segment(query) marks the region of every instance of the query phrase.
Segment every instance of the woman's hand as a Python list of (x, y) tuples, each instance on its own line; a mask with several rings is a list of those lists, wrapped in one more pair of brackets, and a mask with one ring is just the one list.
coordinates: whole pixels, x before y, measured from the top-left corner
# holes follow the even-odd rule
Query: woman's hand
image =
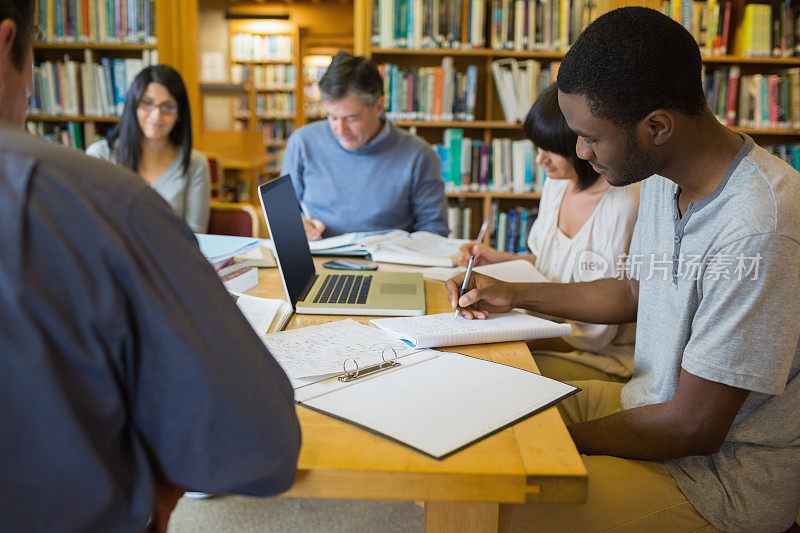
[(460, 246), (459, 249), (460, 254), (454, 259), (454, 264), (458, 266), (465, 266), (469, 263), (470, 256), (474, 253), (476, 257), (474, 266), (478, 266), (506, 261), (510, 259), (506, 253), (498, 251), (483, 243), (476, 245), (475, 240)]

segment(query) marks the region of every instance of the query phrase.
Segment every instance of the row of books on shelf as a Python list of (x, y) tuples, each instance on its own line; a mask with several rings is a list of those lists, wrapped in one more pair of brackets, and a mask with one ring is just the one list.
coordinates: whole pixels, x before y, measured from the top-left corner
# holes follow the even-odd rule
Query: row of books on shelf
[(295, 113), (295, 99), (293, 94), (289, 93), (260, 93), (256, 95), (255, 103), (256, 107), (256, 113), (259, 116), (276, 117), (293, 117)]
[(597, 3), (592, 0), (373, 0), (372, 46), (387, 48), (483, 48), (490, 47), (495, 50), (565, 50), (597, 15)]
[(792, 166), (796, 170), (800, 171), (800, 143), (788, 144), (766, 145), (763, 146), (765, 149), (777, 156)]
[(439, 120), (450, 121), (454, 120), (471, 121), (475, 120), (475, 109), (477, 94), (478, 69), (476, 65), (469, 65), (465, 72), (457, 72), (453, 63), (453, 58), (448, 56), (443, 58), (441, 67), (427, 67), (407, 68), (388, 63), (378, 65), (383, 77), (384, 87), (386, 114), (390, 120)]
[[(530, 229), (538, 214), (538, 207), (517, 207), (501, 210), (497, 201), (493, 201), (491, 205), (487, 230), (486, 243), (497, 250), (513, 253), (528, 253), (527, 243)], [(469, 239), (474, 238), (474, 232), (471, 227), (472, 219), (472, 208), (464, 202), (459, 202), (458, 205), (452, 205), (448, 207), (448, 222), (451, 238)]]
[(718, 67), (712, 72), (704, 72), (704, 89), (709, 107), (719, 120), (729, 126), (765, 129), (800, 129), (800, 68), (789, 68), (773, 74), (742, 75), (739, 66)]
[(372, 44), (377, 47), (428, 48), (450, 47), (455, 48), (480, 48), (485, 47), (486, 0), (373, 0), (372, 23)]
[(266, 35), (246, 33), (235, 33), (232, 38), (232, 57), (233, 61), (291, 61), (293, 56), (293, 45), (291, 36), (283, 35)]
[(708, 56), (723, 55), (727, 53), (730, 36), (732, 6), (730, 1), (719, 2), (718, 0), (697, 1), (687, 0), (662, 0), (660, 11), (682, 24), (693, 36), (697, 42), (702, 54)]
[(521, 51), (528, 50), (543, 51), (566, 50), (598, 14), (596, 1), (591, 0), (492, 0), (491, 6), (489, 31), (491, 48), (495, 50), (510, 50)]
[(256, 89), (265, 90), (294, 90), (297, 84), (295, 65), (287, 64), (263, 65), (251, 65), (235, 64), (231, 66), (232, 82), (235, 84), (252, 83)]
[(507, 122), (523, 122), (531, 106), (541, 92), (555, 82), (560, 62), (552, 62), (543, 67), (537, 60), (517, 60), (513, 58), (504, 58), (492, 62), (492, 72), (505, 118)]
[(82, 150), (100, 138), (97, 132), (95, 122), (78, 122), (70, 121), (62, 124), (54, 123), (48, 123), (28, 121), (26, 124), (26, 130), (31, 134), (59, 144)]
[(534, 163), (534, 146), (528, 139), (514, 140), (507, 138), (495, 138), (489, 143), (465, 137), (462, 129), (447, 129), (444, 133), (443, 143), (435, 145), (434, 148), (440, 160), (443, 180), (447, 191), (507, 191), (517, 193), (528, 193), (540, 191), (544, 178), (544, 170)]
[(280, 120), (278, 121), (259, 121), (256, 128), (262, 131), (265, 145), (280, 143), (285, 142), (289, 138), (293, 131), (293, 121)]
[(133, 79), (144, 67), (157, 61), (156, 50), (145, 50), (142, 58), (114, 59), (106, 57), (101, 58), (99, 63), (95, 63), (91, 49), (84, 51), (84, 62), (73, 61), (66, 55), (63, 61), (45, 61), (36, 63), (33, 70), (33, 90), (29, 106), (29, 115), (83, 115), (95, 117), (121, 115), (124, 108), (125, 94)]
[(36, 19), (45, 42), (82, 43), (119, 43), (136, 44), (141, 43), (156, 44), (155, 17), (155, 0), (36, 0)]

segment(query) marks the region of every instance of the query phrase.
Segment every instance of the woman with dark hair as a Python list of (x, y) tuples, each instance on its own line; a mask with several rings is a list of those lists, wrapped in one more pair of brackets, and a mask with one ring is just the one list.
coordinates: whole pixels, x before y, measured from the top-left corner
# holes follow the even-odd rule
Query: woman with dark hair
[(192, 132), (191, 115), (187, 93), (184, 83), (177, 71), (165, 64), (145, 67), (134, 79), (127, 93), (124, 110), (119, 123), (109, 135), (107, 140), (101, 140), (92, 144), (86, 151), (88, 155), (112, 161), (130, 169), (138, 174), (170, 204), (176, 214), (186, 222), (195, 233), (203, 233), (207, 230), (210, 210), (210, 178), (208, 162), (205, 156), (192, 148)]
[[(472, 252), (476, 255), (476, 265), (496, 263), (517, 259), (527, 259), (552, 282), (588, 281), (606, 277), (616, 277), (621, 258), (627, 254), (638, 212), (639, 186), (611, 187), (605, 179), (594, 170), (590, 163), (577, 157), (575, 150), (577, 137), (569, 128), (558, 104), (557, 88), (554, 83), (539, 96), (527, 114), (523, 127), (526, 136), (537, 148), (536, 163), (544, 168), (546, 176), (539, 205), (538, 215), (530, 231), (527, 243), (531, 253), (526, 255), (501, 252), (483, 244), (468, 243), (461, 247), (462, 255), (455, 260), (459, 264), (466, 264)], [(625, 380), (630, 377), (633, 364), (634, 325), (603, 325), (572, 322), (573, 334), (554, 344), (557, 349), (533, 354), (543, 374), (561, 380), (587, 379)]]

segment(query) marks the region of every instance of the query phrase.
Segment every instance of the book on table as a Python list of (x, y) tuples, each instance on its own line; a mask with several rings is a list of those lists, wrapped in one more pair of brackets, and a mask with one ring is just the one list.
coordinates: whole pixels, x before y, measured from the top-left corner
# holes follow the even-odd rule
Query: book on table
[(290, 319), (293, 313), (291, 306), (285, 300), (264, 298), (243, 294), (229, 289), (229, 292), (234, 299), (239, 309), (258, 335), (263, 335), (280, 331), (284, 328)]
[(413, 348), (378, 329), (348, 319), (262, 336), (265, 344), (290, 377), (298, 404), (347, 422), (409, 447), (436, 459), (442, 459), (530, 416), (577, 392), (576, 388), (529, 371), (461, 354)]
[(459, 254), (459, 246), (470, 241), (462, 239), (450, 239), (433, 233), (422, 231), (411, 233), (401, 230), (373, 232), (349, 233), (316, 241), (309, 241), (309, 247), (312, 255), (371, 255), (372, 261), (416, 265), (449, 267), (453, 266), (453, 258)]

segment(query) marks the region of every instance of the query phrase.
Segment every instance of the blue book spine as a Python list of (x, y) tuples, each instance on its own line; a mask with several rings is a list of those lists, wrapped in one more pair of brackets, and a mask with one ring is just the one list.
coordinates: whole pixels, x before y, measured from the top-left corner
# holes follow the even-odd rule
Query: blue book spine
[(523, 208), (520, 215), (519, 222), (519, 244), (517, 249), (518, 253), (526, 253), (527, 247), (528, 236), (530, 227), (529, 220), (529, 211), (527, 208)]
[(469, 65), (467, 68), (465, 119), (469, 121), (475, 120), (475, 112), (477, 89), (478, 69), (476, 65)]
[(64, 37), (64, 26), (63, 7), (62, 0), (55, 0), (54, 4), (55, 14), (55, 24), (56, 36), (60, 37)]
[(113, 59), (113, 83), (114, 105), (117, 115), (121, 116), (124, 110), (124, 101), (127, 88), (126, 85), (126, 64), (124, 59)]
[(39, 14), (39, 18), (38, 27), (42, 30), (43, 34), (43, 40), (47, 41), (52, 37), (48, 34), (47, 17), (47, 4), (46, 0), (39, 0), (38, 3)]
[(39, 66), (34, 66), (33, 71), (33, 84), (32, 93), (29, 102), (30, 111), (34, 113), (41, 113), (42, 110), (41, 105), (41, 99), (40, 95), (41, 91), (41, 79), (39, 70)]
[(435, 150), (440, 162), (441, 173), (443, 180), (447, 187), (451, 181), (449, 175), (449, 150), (445, 146), (437, 144), (435, 146)]
[(764, 75), (761, 79), (760, 89), (761, 103), (761, 127), (767, 127), (770, 121), (769, 112), (770, 105), (769, 92), (769, 76)]
[(518, 241), (518, 213), (514, 208), (507, 213), (507, 241), (505, 249), (506, 251), (513, 252), (518, 249), (517, 239)]

